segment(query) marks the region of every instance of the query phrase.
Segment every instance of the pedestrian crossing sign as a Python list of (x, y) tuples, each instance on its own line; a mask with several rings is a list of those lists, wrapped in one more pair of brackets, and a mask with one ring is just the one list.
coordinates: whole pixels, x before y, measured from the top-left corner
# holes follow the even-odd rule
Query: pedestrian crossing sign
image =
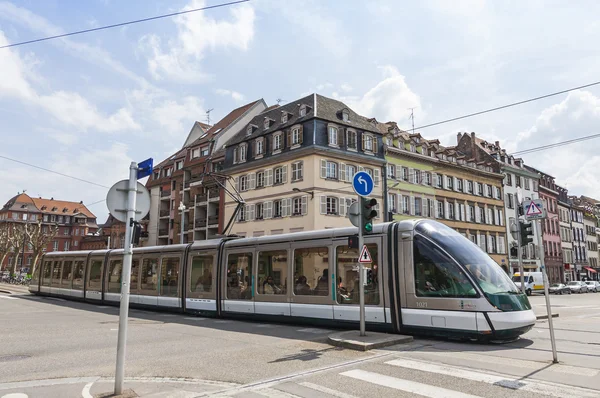
[(359, 259), (359, 263), (372, 263), (372, 259), (369, 251), (366, 245), (363, 245), (363, 247), (361, 251)]
[(545, 210), (543, 201), (540, 199), (536, 199), (532, 200), (523, 202), (523, 207), (525, 218), (528, 220), (544, 219), (547, 215)]

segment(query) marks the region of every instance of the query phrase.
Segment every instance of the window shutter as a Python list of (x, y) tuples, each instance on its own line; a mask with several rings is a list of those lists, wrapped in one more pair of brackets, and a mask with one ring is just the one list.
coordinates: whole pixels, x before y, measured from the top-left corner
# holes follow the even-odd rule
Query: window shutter
[(402, 176), (402, 167), (398, 165), (395, 166), (396, 170), (396, 179), (401, 180)]
[(254, 173), (252, 173), (248, 175), (248, 181), (249, 189), (255, 189), (256, 187), (256, 174)]
[(395, 213), (400, 213), (400, 205), (401, 195), (393, 194), (391, 195), (392, 201), (392, 207), (395, 211)]
[(463, 221), (467, 221), (466, 214), (466, 205), (462, 204), (461, 206), (462, 210), (462, 219)]
[(447, 180), (446, 176), (442, 175), (442, 188), (445, 189), (447, 188)]
[(287, 170), (288, 166), (286, 165), (285, 164), (282, 168), (282, 183), (286, 183), (287, 181)]
[(453, 181), (453, 189), (454, 191), (458, 191), (458, 178), (456, 177), (452, 177)]
[(307, 213), (307, 197), (305, 194), (301, 199), (301, 211), (302, 215), (306, 215)]
[(320, 214), (327, 214), (327, 196), (323, 195), (321, 195), (320, 198)]
[(302, 144), (303, 142), (303, 126), (300, 126), (299, 129), (299, 143)]
[(438, 217), (439, 219), (438, 212), (438, 200), (434, 199), (433, 201), (434, 209), (433, 217), (437, 219)]
[(345, 198), (339, 198), (338, 202), (339, 204), (339, 215), (344, 216), (346, 215), (346, 202)]
[(454, 205), (455, 209), (454, 214), (456, 220), (460, 220), (460, 207), (458, 202), (455, 202)]
[(436, 218), (435, 211), (435, 200), (429, 199), (430, 213), (430, 217)]
[[(378, 153), (378, 149), (379, 143), (378, 138), (377, 136), (373, 136), (372, 139), (372, 145), (373, 153), (376, 154)], [(380, 214), (379, 211), (378, 214)]]
[(323, 159), (321, 159), (321, 178), (326, 178), (327, 166), (327, 161)]
[(497, 242), (499, 248), (499, 252), (500, 254), (504, 254), (506, 253), (505, 248), (505, 240), (503, 236), (498, 236), (497, 241)]
[(504, 223), (503, 210), (499, 209), (498, 212), (499, 224), (500, 226), (504, 226)]
[(414, 215), (415, 213), (415, 200), (414, 196), (411, 195), (410, 197), (409, 206), (409, 211), (410, 215)]
[(240, 189), (239, 182), (239, 177), (235, 177), (234, 182), (235, 188), (237, 192), (238, 190), (238, 193)]
[(247, 207), (246, 211), (248, 215), (248, 219), (249, 221), (253, 221), (255, 218), (255, 205), (253, 204), (249, 205), (247, 205)]
[(347, 178), (346, 164), (342, 163), (340, 163), (339, 166), (339, 177), (341, 181), (346, 181), (350, 178), (349, 177)]
[(493, 209), (492, 209), (488, 207), (487, 210), (487, 224), (488, 224), (492, 225), (494, 220), (493, 219)]
[(480, 208), (477, 206), (474, 207), (475, 215), (475, 219), (476, 223), (481, 223), (481, 219)]
[(397, 195), (396, 193), (397, 207), (397, 213), (402, 214), (403, 214), (403, 210), (402, 205), (403, 204), (402, 199), (402, 195), (398, 193)]
[(425, 217), (427, 216), (428, 202), (429, 201), (425, 198), (422, 198), (422, 216)]
[(291, 215), (291, 198), (287, 198), (282, 200), (283, 204), (283, 216), (286, 217), (287, 217)]
[(343, 146), (344, 138), (344, 129), (340, 127), (337, 131), (337, 144), (340, 148), (341, 147)]
[(413, 183), (415, 182), (415, 176), (414, 169), (410, 168), (408, 170), (408, 182)]
[(265, 186), (272, 186), (273, 184), (273, 169), (268, 169), (264, 171), (265, 178)]
[(287, 146), (288, 148), (292, 146), (292, 131), (290, 130), (288, 130), (287, 135)]
[(437, 187), (437, 173), (433, 173), (435, 172), (431, 173), (432, 177), (432, 185), (433, 187)]
[(493, 239), (491, 235), (489, 235), (487, 236), (488, 240), (488, 244), (487, 251), (489, 253), (493, 253)]
[(375, 168), (374, 171), (374, 186), (379, 186), (380, 180), (380, 170), (379, 168)]
[(263, 217), (264, 219), (268, 219), (272, 218), (272, 209), (273, 203), (272, 201), (268, 201), (263, 203)]
[(366, 136), (363, 132), (362, 137), (362, 151), (365, 151), (366, 143)]

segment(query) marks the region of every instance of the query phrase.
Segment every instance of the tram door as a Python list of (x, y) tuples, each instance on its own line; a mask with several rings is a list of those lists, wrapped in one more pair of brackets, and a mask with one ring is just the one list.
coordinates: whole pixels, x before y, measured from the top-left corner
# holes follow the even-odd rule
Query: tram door
[[(334, 242), (333, 254), (335, 269), (336, 289), (334, 311), (335, 320), (360, 321), (359, 296), (359, 274), (358, 261), (361, 249), (348, 248), (348, 239)], [(382, 237), (365, 237), (364, 241), (373, 262), (364, 264), (365, 321), (373, 323), (385, 323), (383, 292), (381, 265), (384, 263)]]
[(289, 244), (283, 245), (279, 244), (277, 245), (261, 245), (256, 252), (254, 264), (255, 286), (254, 303), (255, 313), (257, 314), (290, 316), (290, 289), (294, 283), (293, 278), (289, 275), (290, 253)]
[(222, 290), (224, 293), (222, 296), (222, 309), (226, 312), (233, 312), (251, 314), (255, 313), (255, 304), (254, 299), (255, 293), (256, 279), (253, 270), (253, 261), (256, 254), (253, 248), (238, 248), (226, 251), (224, 262), (224, 273)]

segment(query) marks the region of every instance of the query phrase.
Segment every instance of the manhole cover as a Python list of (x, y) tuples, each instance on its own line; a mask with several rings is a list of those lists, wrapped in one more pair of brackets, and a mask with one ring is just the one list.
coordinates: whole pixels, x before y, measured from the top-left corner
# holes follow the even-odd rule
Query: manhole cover
[(0, 356), (0, 362), (4, 362), (15, 361), (25, 359), (31, 357), (28, 355), (10, 355), (6, 356)]

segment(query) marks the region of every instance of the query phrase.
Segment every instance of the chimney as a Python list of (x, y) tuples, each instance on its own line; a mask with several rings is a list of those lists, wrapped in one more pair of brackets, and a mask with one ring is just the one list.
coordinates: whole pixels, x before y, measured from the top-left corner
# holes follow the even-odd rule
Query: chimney
[(459, 132), (457, 135), (457, 142), (459, 142), (462, 136), (462, 133)]
[(500, 146), (499, 141), (495, 141), (495, 146), (499, 148), (500, 148)]
[(83, 204), (83, 201), (78, 202), (81, 204)]
[(51, 201), (55, 199), (52, 197), (51, 197), (50, 201), (51, 199)]
[(476, 135), (475, 132), (472, 132), (471, 135), (472, 138), (474, 139)]

